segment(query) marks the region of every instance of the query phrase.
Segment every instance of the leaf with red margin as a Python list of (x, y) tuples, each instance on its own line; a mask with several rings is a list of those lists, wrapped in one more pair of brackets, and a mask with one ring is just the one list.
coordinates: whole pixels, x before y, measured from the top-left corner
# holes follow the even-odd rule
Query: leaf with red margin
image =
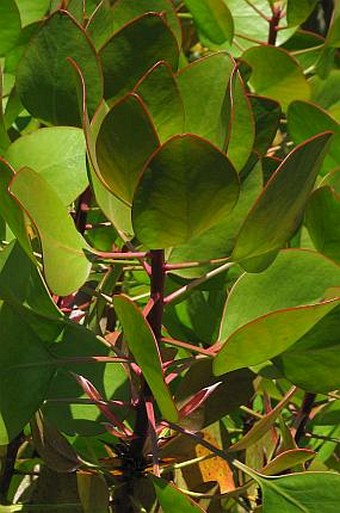
[(163, 15), (149, 12), (129, 22), (113, 35), (100, 50), (99, 54), (102, 62), (104, 78), (104, 97), (112, 102), (132, 90), (143, 75), (158, 62), (163, 60), (169, 63), (173, 70), (177, 70), (179, 55), (179, 48), (175, 37), (166, 22)]
[(164, 379), (160, 354), (156, 339), (148, 323), (140, 310), (134, 302), (125, 295), (114, 296), (113, 302), (115, 310), (122, 325), (125, 339), (131, 352), (142, 371), (143, 375), (151, 390), (161, 412), (164, 418), (175, 423), (178, 418), (178, 412), (172, 397)]
[(151, 154), (159, 147), (160, 143), (153, 124), (144, 105), (139, 96), (134, 93), (127, 95), (116, 103), (112, 107), (101, 123), (96, 142), (96, 161), (98, 165), (95, 170), (99, 172), (100, 176), (111, 192), (130, 205), (134, 194), (138, 178)]
[(320, 254), (309, 250), (291, 249), (281, 251), (273, 265), (262, 274), (245, 274), (237, 281), (228, 297), (220, 328), (219, 340), (226, 342), (214, 360), (214, 372), (218, 375), (235, 369), (259, 364), (285, 351), (313, 328), (317, 322), (330, 312), (339, 304), (338, 286), (340, 281), (340, 268), (336, 263)]
[(285, 159), (277, 169), (268, 182), (247, 216), (240, 230), (232, 255), (232, 259), (240, 263), (244, 269), (250, 272), (259, 272), (264, 270), (275, 258), (278, 251), (293, 234), (301, 222), (305, 206), (327, 150), (328, 142), (331, 136), (331, 132), (325, 132), (296, 147)]

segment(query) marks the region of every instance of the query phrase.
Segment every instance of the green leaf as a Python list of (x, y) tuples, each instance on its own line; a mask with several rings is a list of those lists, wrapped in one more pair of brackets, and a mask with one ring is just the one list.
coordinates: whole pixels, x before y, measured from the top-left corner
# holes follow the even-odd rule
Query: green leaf
[(87, 106), (92, 116), (102, 96), (103, 86), (100, 66), (97, 55), (86, 35), (83, 28), (65, 11), (58, 10), (44, 22), (40, 29), (32, 38), (18, 67), (17, 74), (17, 89), (21, 100), (26, 109), (35, 117), (48, 123), (64, 125), (74, 125), (79, 126), (80, 122), (78, 101), (75, 92), (72, 69), (66, 58), (72, 57), (76, 61), (82, 70), (87, 84)]
[(152, 118), (158, 133), (161, 143), (165, 142), (168, 138), (184, 131), (184, 108), (183, 103), (175, 77), (169, 65), (165, 62), (159, 62), (146, 74), (136, 86), (135, 91), (141, 98), (148, 110)]
[(234, 25), (232, 16), (226, 4), (221, 0), (185, 0), (185, 4), (192, 14), (198, 29), (203, 35), (216, 44), (222, 44), (227, 41), (230, 44), (233, 38)]
[(306, 250), (289, 250), (281, 252), (272, 266), (261, 274), (244, 274), (235, 285), (228, 299), (221, 324), (219, 341), (227, 341), (215, 359), (214, 372), (220, 374), (239, 368), (258, 364), (280, 354), (291, 346), (312, 329), (314, 325), (340, 303), (335, 293), (330, 295), (333, 299), (324, 299), (326, 290), (337, 285), (340, 280), (340, 267), (320, 254)]
[(101, 124), (96, 142), (96, 158), (98, 165), (94, 170), (99, 171), (100, 176), (111, 192), (128, 203), (132, 202), (138, 178), (151, 154), (155, 151), (160, 144), (153, 125), (145, 108), (139, 97), (134, 94), (128, 94), (121, 100), (113, 105)]
[[(226, 257), (231, 254), (234, 246), (237, 235), (245, 217), (261, 191), (263, 182), (261, 166), (258, 162), (247, 177), (241, 184), (239, 200), (231, 213), (227, 213), (220, 222), (200, 235), (194, 237), (186, 244), (172, 250), (168, 258), (169, 263), (188, 262), (201, 260), (202, 261)], [(212, 269), (212, 265), (207, 265), (196, 268), (176, 270), (176, 274), (189, 278), (197, 277)]]
[(294, 387), (287, 394), (270, 412), (265, 415), (257, 422), (251, 428), (240, 440), (229, 447), (228, 451), (233, 452), (244, 450), (258, 442), (270, 429), (274, 424), (283, 409), (288, 405), (296, 391)]
[(84, 513), (107, 513), (109, 510), (109, 500), (110, 498), (108, 486), (103, 475), (97, 474), (77, 472), (77, 483), (78, 491)]
[(20, 13), (21, 22), (23, 27), (37, 21), (42, 19), (48, 11), (50, 4), (50, 0), (15, 0)]
[(160, 355), (155, 337), (149, 325), (145, 319), (142, 313), (131, 299), (126, 296), (121, 295), (114, 297), (113, 301), (116, 312), (123, 328), (124, 336), (131, 352), (142, 371), (145, 378), (154, 396), (162, 415), (168, 420), (172, 422), (176, 422), (178, 418), (178, 412), (169, 390), (164, 380)]
[(6, 158), (16, 171), (25, 166), (32, 168), (43, 177), (46, 181), (55, 191), (61, 199), (65, 206), (69, 205), (81, 194), (88, 184), (86, 169), (86, 153), (84, 136), (82, 130), (71, 127), (51, 127), (37, 130), (31, 134), (18, 138), (8, 149), (6, 153)]
[(20, 14), (16, 2), (12, 0), (1, 1), (0, 8), (0, 56), (6, 55), (15, 45), (20, 33), (21, 29), (21, 25)]
[(223, 150), (225, 149), (229, 130), (231, 106), (229, 90), (228, 86), (232, 71), (234, 66), (234, 62), (228, 54), (220, 52), (211, 55), (198, 60), (181, 69), (178, 74), (178, 85), (184, 103), (185, 119), (185, 131), (194, 133), (205, 138)]
[(52, 358), (46, 346), (26, 322), (22, 315), (19, 323), (17, 313), (8, 304), (2, 303), (0, 307), (0, 410), (0, 444), (4, 445), (9, 443), (22, 429), (42, 403), (45, 398), (49, 384), (55, 371)]
[(318, 322), (311, 331), (301, 338), (290, 348), (274, 359), (275, 366), (279, 368), (283, 375), (292, 382), (301, 388), (309, 392), (322, 393), (327, 393), (340, 387), (339, 367), (340, 363), (339, 351), (340, 345), (340, 309), (336, 308)]
[[(173, 70), (177, 69), (179, 54), (179, 48), (175, 37), (165, 21), (162, 15), (155, 13), (147, 13), (129, 22), (116, 32), (112, 36), (100, 50), (99, 54), (102, 62), (104, 77), (104, 96), (112, 102), (132, 90), (143, 75), (158, 62), (163, 60), (169, 63)], [(138, 47), (138, 52), (134, 50)]]
[(340, 263), (340, 196), (330, 186), (324, 186), (315, 190), (311, 196), (307, 205), (305, 217), (305, 223), (314, 245), (317, 250), (339, 263)]
[(231, 211), (238, 197), (239, 187), (237, 175), (235, 170), (226, 157), (207, 141), (193, 135), (189, 134), (170, 139), (156, 152), (148, 163), (141, 177), (134, 197), (132, 215), (135, 232), (140, 241), (150, 248), (165, 248), (185, 243), (219, 222), (227, 213)]
[(287, 114), (288, 126), (288, 130), (295, 143), (299, 144), (306, 139), (328, 130), (335, 132), (330, 141), (329, 148), (322, 167), (323, 174), (335, 168), (340, 166), (340, 126), (329, 114), (316, 105), (305, 102), (298, 101), (292, 103), (289, 108)]
[(14, 170), (10, 167), (8, 163), (0, 159), (0, 214), (6, 222), (15, 236), (18, 240), (28, 255), (31, 255), (31, 249), (26, 230), (25, 222), (23, 213), (15, 200), (8, 192), (8, 187), (14, 176)]
[[(100, 423), (108, 420), (101, 414), (97, 405), (88, 403), (88, 398), (70, 372), (83, 376), (93, 384), (105, 400), (112, 400), (121, 401), (128, 404), (131, 396), (127, 372), (123, 364), (117, 363), (105, 364), (101, 362), (91, 362), (92, 355), (109, 356), (109, 348), (98, 340), (93, 332), (76, 323), (64, 322), (62, 333), (58, 338), (57, 343), (52, 345), (50, 349), (56, 359), (57, 372), (49, 388), (43, 408), (43, 412), (47, 419), (63, 432), (71, 436), (79, 435), (88, 436), (103, 433), (106, 428)], [(122, 422), (127, 414), (127, 407), (115, 408), (115, 413)], [(81, 363), (73, 360), (80, 357), (90, 358), (90, 363)], [(63, 365), (57, 364), (59, 359), (65, 360)], [(70, 361), (67, 365), (65, 361)]]
[(179, 511), (182, 513), (205, 513), (203, 509), (196, 503), (173, 485), (170, 483), (160, 478), (154, 477), (156, 476), (151, 476), (152, 481), (155, 488), (156, 494), (159, 502), (161, 506), (164, 513), (172, 513), (174, 510)]
[(83, 251), (89, 249), (85, 240), (77, 231), (71, 218), (61, 200), (49, 184), (39, 175), (29, 168), (24, 168), (16, 174), (10, 186), (10, 191), (29, 215), (37, 229), (42, 245), (44, 272), (49, 287), (56, 295), (66, 296), (78, 289), (85, 281), (89, 273), (91, 266)]
[(254, 95), (249, 95), (248, 97), (250, 101), (255, 123), (255, 133), (254, 150), (258, 152), (260, 155), (264, 156), (274, 139), (279, 126), (281, 114), (280, 105), (275, 101), (265, 97)]
[(124, 335), (129, 348), (142, 371), (143, 375), (151, 390), (162, 414), (164, 418), (172, 422), (176, 422), (178, 418), (178, 412), (171, 395), (169, 389), (165, 383), (163, 374), (159, 349), (154, 335), (149, 325), (135, 303), (126, 296), (121, 295), (113, 297), (114, 307), (116, 311), (123, 328)]
[(35, 449), (48, 467), (57, 472), (73, 472), (79, 467), (80, 462), (75, 451), (69, 441), (51, 424), (45, 419), (40, 410), (31, 421), (31, 430)]
[(138, 0), (138, 3), (134, 0), (116, 0), (112, 6), (109, 1), (105, 0), (95, 11), (90, 19), (86, 30), (89, 34), (95, 45), (99, 50), (110, 38), (113, 33), (117, 31), (132, 20), (148, 12), (153, 12), (163, 14), (167, 24), (176, 37), (179, 45), (181, 45), (182, 37), (182, 33), (181, 26), (172, 1), (168, 0)]
[(231, 101), (232, 105), (231, 110), (232, 116), (232, 120), (227, 152), (228, 157), (238, 171), (241, 171), (247, 162), (252, 151), (255, 137), (255, 132), (254, 119), (249, 100), (246, 95), (246, 90), (239, 71), (236, 70), (231, 79)]
[[(252, 67), (252, 73), (249, 82), (255, 93), (266, 96), (277, 101), (281, 104), (283, 110), (286, 111), (290, 103), (294, 100), (308, 100), (310, 95), (310, 87), (298, 63), (292, 58), (288, 52), (279, 48), (270, 46), (259, 46), (248, 49), (241, 57)], [(275, 73), (272, 72), (275, 68)]]
[(315, 456), (315, 452), (309, 449), (304, 449), (298, 448), (296, 449), (292, 449), (281, 453), (270, 461), (262, 470), (261, 473), (264, 475), (273, 475), (281, 473), (304, 463), (311, 459)]
[(287, 20), (290, 25), (296, 26), (302, 24), (306, 20), (313, 10), (318, 0), (287, 0)]
[(240, 468), (260, 485), (263, 496), (263, 513), (269, 513), (283, 511), (291, 513), (324, 513), (337, 513), (340, 500), (340, 475), (332, 472), (308, 472), (292, 474), (278, 477), (265, 477), (242, 464), (238, 462), (236, 467)]
[[(272, 18), (272, 12), (269, 0), (223, 0), (228, 7), (233, 17), (235, 29), (234, 44), (232, 48), (233, 55), (239, 56), (243, 49), (251, 47), (260, 43), (267, 44), (269, 32), (269, 24), (268, 19)], [(291, 28), (287, 26), (287, 21), (284, 12), (279, 24), (280, 29), (277, 35), (277, 44), (280, 45), (294, 34), (296, 27)]]
[(327, 149), (327, 143), (330, 138), (331, 133), (324, 133), (311, 139), (293, 150), (281, 164), (266, 185), (241, 227), (232, 256), (235, 261), (239, 261), (244, 268), (251, 272), (258, 272), (267, 267), (275, 258), (275, 254), (294, 233), (301, 221), (306, 202), (320, 168)]

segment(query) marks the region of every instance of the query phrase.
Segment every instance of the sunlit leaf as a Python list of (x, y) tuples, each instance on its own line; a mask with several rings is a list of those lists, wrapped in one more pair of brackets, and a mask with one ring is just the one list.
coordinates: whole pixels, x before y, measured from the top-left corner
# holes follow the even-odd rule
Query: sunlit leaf
[(141, 369), (146, 380), (164, 417), (175, 423), (178, 417), (178, 413), (168, 388), (165, 383), (162, 370), (159, 351), (155, 337), (149, 325), (136, 305), (126, 296), (114, 296), (114, 306), (123, 328), (124, 335), (130, 350)]
[(239, 279), (228, 299), (221, 325), (219, 339), (226, 342), (215, 359), (214, 370), (217, 375), (228, 371), (250, 365), (256, 365), (282, 353), (312, 329), (315, 324), (339, 304), (336, 291), (330, 296), (334, 299), (327, 299), (326, 290), (338, 284), (340, 277), (340, 268), (335, 263), (319, 254), (304, 250), (290, 250), (281, 252), (274, 264), (262, 274), (246, 274)]
[(178, 85), (184, 102), (185, 120), (185, 131), (194, 133), (203, 137), (215, 144), (221, 149), (225, 148), (227, 141), (230, 128), (231, 104), (228, 84), (234, 67), (234, 62), (228, 54), (222, 52), (213, 54), (198, 60), (181, 69), (178, 74)]
[(69, 205), (73, 201), (81, 194), (86, 187), (88, 183), (85, 157), (86, 153), (84, 136), (81, 130), (73, 127), (51, 127), (38, 130), (28, 135), (19, 138), (9, 147), (6, 153), (6, 157), (8, 161), (13, 167), (17, 171), (21, 168), (26, 166), (31, 168), (42, 176), (46, 181), (55, 191), (62, 200), (65, 205)]
[(233, 207), (238, 197), (239, 191), (238, 179), (235, 170), (226, 157), (207, 141), (189, 134), (190, 135), (176, 136), (169, 140), (156, 152), (148, 163), (140, 179), (133, 202), (132, 214), (135, 231), (140, 241), (150, 248), (164, 248), (185, 243), (220, 221)]
[[(249, 82), (251, 86), (257, 94), (267, 96), (277, 101), (281, 104), (283, 110), (286, 111), (289, 104), (294, 100), (308, 100), (310, 95), (310, 87), (301, 69), (296, 61), (291, 57), (289, 53), (276, 47), (268, 46), (259, 46), (248, 49), (241, 57), (252, 67), (252, 73)], [(275, 68), (275, 73), (272, 72)]]
[(247, 270), (251, 272), (257, 272), (262, 270), (272, 262), (278, 249), (292, 236), (302, 220), (303, 212), (306, 202), (320, 168), (327, 149), (327, 144), (331, 134), (328, 132), (315, 137), (300, 145), (289, 154), (269, 180), (244, 222), (239, 233), (233, 253), (232, 258), (237, 261)]
[(59, 197), (43, 178), (29, 168), (25, 168), (16, 174), (10, 186), (10, 191), (29, 215), (37, 229), (42, 244), (44, 272), (48, 285), (55, 294), (65, 296), (77, 290), (85, 281), (89, 273), (91, 265), (85, 255), (84, 250), (88, 249), (87, 243), (77, 231), (71, 218)]
[(179, 490), (173, 485), (163, 479), (152, 476), (152, 481), (154, 485), (158, 499), (164, 512), (165, 513), (172, 513), (174, 508), (182, 513), (204, 513), (203, 509), (189, 497)]
[(221, 44), (227, 41), (231, 43), (233, 36), (233, 18), (226, 4), (221, 0), (185, 0), (185, 4), (192, 14), (197, 27), (202, 34), (214, 43)]

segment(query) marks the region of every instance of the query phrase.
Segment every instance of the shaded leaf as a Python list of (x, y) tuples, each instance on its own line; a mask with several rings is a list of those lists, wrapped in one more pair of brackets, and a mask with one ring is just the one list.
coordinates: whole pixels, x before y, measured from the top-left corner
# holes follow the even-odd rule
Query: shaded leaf
[(153, 394), (163, 416), (172, 422), (176, 422), (178, 416), (178, 412), (171, 396), (168, 388), (165, 383), (161, 364), (161, 360), (157, 342), (149, 325), (136, 305), (127, 296), (114, 296), (114, 306), (122, 326), (127, 343), (137, 363), (140, 367), (147, 382)]
[(322, 163), (331, 134), (327, 132), (315, 137), (294, 149), (279, 166), (266, 185), (241, 227), (232, 256), (234, 260), (239, 261), (247, 271), (256, 272), (263, 270), (274, 260), (275, 254), (292, 235), (300, 224), (306, 202)]
[(103, 476), (102, 475), (83, 472), (77, 472), (77, 483), (78, 491), (84, 513), (108, 513), (109, 509), (109, 499), (110, 499), (108, 486)]
[(154, 66), (141, 80), (137, 85), (135, 91), (141, 98), (148, 110), (152, 118), (158, 133), (161, 143), (165, 142), (168, 138), (184, 131), (184, 108), (183, 103), (175, 77), (169, 65), (165, 62), (161, 61)]
[(318, 0), (287, 0), (287, 20), (290, 25), (299, 25), (306, 20), (311, 13), (315, 6)]
[(132, 20), (148, 12), (155, 12), (161, 14), (165, 14), (165, 20), (169, 27), (175, 35), (180, 46), (182, 38), (181, 27), (173, 4), (171, 0), (138, 0), (138, 3), (134, 0), (116, 0), (112, 6), (108, 0), (104, 0), (93, 14), (88, 23), (87, 30), (96, 47), (99, 48), (103, 46), (112, 35), (115, 32)]
[(0, 7), (0, 56), (4, 56), (15, 45), (18, 38), (21, 30), (21, 26), (20, 13), (15, 0), (6, 0), (5, 2), (1, 2)]
[(159, 146), (159, 141), (153, 125), (143, 104), (138, 96), (134, 94), (129, 94), (113, 105), (101, 124), (96, 141), (96, 156), (98, 167), (94, 169), (99, 172), (103, 180), (109, 188), (111, 192), (128, 203), (131, 203), (136, 186), (138, 177), (150, 156)]
[(133, 223), (136, 234), (140, 241), (150, 248), (154, 249), (182, 244), (216, 224), (232, 209), (238, 197), (239, 187), (236, 172), (227, 158), (208, 142), (195, 136), (188, 134), (170, 139), (153, 155), (141, 177), (134, 197), (132, 213)]
[[(237, 236), (245, 217), (261, 191), (263, 182), (261, 166), (258, 162), (247, 177), (241, 184), (240, 195), (237, 203), (231, 213), (227, 213), (220, 222), (200, 235), (193, 237), (190, 242), (177, 248), (172, 249), (168, 259), (169, 263), (184, 262), (188, 261), (207, 260), (225, 257), (231, 254), (234, 247)], [(175, 270), (176, 274), (186, 277), (191, 278), (199, 276), (212, 269), (212, 265), (208, 265), (197, 268)], [(200, 326), (200, 335), (204, 327)]]
[(31, 255), (31, 249), (26, 229), (25, 219), (22, 211), (15, 200), (8, 192), (8, 187), (14, 176), (14, 171), (6, 161), (0, 159), (0, 213), (21, 245), (28, 255)]
[(281, 110), (278, 102), (265, 97), (254, 95), (249, 95), (249, 99), (251, 104), (255, 122), (255, 134), (254, 149), (262, 155), (265, 155), (275, 136), (278, 129), (281, 115)]
[[(88, 247), (82, 236), (78, 233), (72, 220), (59, 197), (41, 176), (27, 167), (16, 174), (10, 186), (10, 191), (29, 215), (37, 229), (42, 244), (44, 271), (47, 283), (53, 292), (58, 295), (66, 296), (78, 289), (85, 281), (89, 273), (91, 266), (90, 262), (86, 259), (84, 252)], [(63, 269), (62, 274), (59, 269)]]
[(42, 403), (46, 396), (49, 384), (55, 372), (54, 362), (45, 344), (26, 322), (22, 315), (19, 324), (17, 314), (8, 304), (2, 303), (0, 307), (0, 377), (0, 444), (4, 445), (9, 443), (23, 428), (27, 424), (34, 413)]
[[(134, 19), (115, 32), (100, 50), (99, 54), (102, 62), (104, 77), (104, 97), (112, 101), (121, 97), (127, 92), (133, 89), (136, 84), (147, 71), (158, 62), (162, 60), (168, 62), (172, 69), (176, 70), (178, 64), (179, 50), (176, 39), (166, 23), (162, 15), (155, 13), (147, 13)], [(138, 47), (138, 52), (130, 50)]]
[(55, 191), (62, 200), (65, 205), (69, 205), (81, 194), (88, 184), (85, 156), (86, 156), (84, 135), (81, 130), (73, 127), (51, 127), (37, 130), (31, 134), (18, 138), (8, 149), (6, 153), (6, 158), (16, 171), (25, 166), (32, 168), (43, 177), (46, 181)]
[(247, 162), (253, 148), (255, 133), (254, 119), (250, 102), (246, 94), (245, 86), (243, 82), (239, 71), (235, 70), (232, 77), (230, 86), (231, 106), (232, 123), (231, 124), (227, 150), (227, 154), (237, 171), (241, 171)]
[(87, 85), (87, 103), (89, 111), (92, 115), (102, 97), (103, 86), (100, 65), (95, 51), (82, 28), (66, 11), (58, 10), (44, 22), (40, 29), (32, 38), (18, 67), (17, 74), (17, 89), (21, 100), (26, 109), (35, 117), (49, 123), (55, 124), (79, 126), (80, 122), (78, 103), (74, 89), (72, 69), (66, 59), (71, 56), (82, 69)]
[(31, 423), (31, 427), (34, 446), (40, 456), (48, 467), (58, 472), (72, 472), (76, 470), (80, 464), (78, 457), (72, 446), (60, 432), (42, 416), (41, 412), (37, 412)]
[(204, 513), (204, 510), (200, 506), (170, 483), (160, 478), (152, 476), (151, 478), (155, 488), (156, 494), (161, 506), (164, 513), (173, 513), (174, 508), (182, 513)]
[(335, 191), (326, 185), (315, 190), (311, 196), (307, 205), (305, 216), (305, 223), (314, 245), (317, 250), (339, 263), (340, 263), (340, 196)]
[(328, 150), (322, 168), (324, 173), (340, 166), (340, 126), (331, 116), (316, 105), (307, 102), (297, 101), (292, 103), (289, 107), (287, 115), (288, 125), (288, 130), (295, 143), (299, 144), (306, 139), (328, 130), (334, 132), (331, 138)]

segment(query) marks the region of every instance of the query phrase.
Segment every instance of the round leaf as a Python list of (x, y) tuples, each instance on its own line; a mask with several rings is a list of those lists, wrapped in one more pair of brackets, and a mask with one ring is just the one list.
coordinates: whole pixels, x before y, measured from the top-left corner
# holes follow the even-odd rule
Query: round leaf
[(175, 137), (166, 142), (153, 156), (147, 164), (139, 183), (134, 197), (132, 215), (135, 232), (140, 241), (150, 248), (165, 248), (185, 243), (219, 222), (227, 213), (231, 211), (238, 197), (239, 191), (239, 185), (236, 171), (225, 156), (207, 141), (189, 134)]
[(82, 130), (71, 127), (51, 127), (38, 130), (28, 135), (18, 138), (8, 149), (6, 153), (6, 157), (9, 163), (17, 170), (25, 166), (32, 168), (43, 177), (46, 181), (56, 192), (66, 206), (73, 202), (83, 191), (88, 184), (86, 169), (86, 157), (85, 142)]
[(66, 125), (79, 125), (80, 121), (78, 100), (76, 95), (72, 69), (66, 58), (72, 57), (82, 70), (87, 86), (87, 106), (92, 116), (102, 96), (103, 86), (100, 65), (95, 51), (82, 28), (66, 11), (58, 10), (44, 22), (40, 29), (31, 40), (18, 67), (17, 74), (17, 87), (20, 98), (26, 109), (34, 116), (48, 123)]
[(242, 57), (252, 68), (252, 74), (249, 81), (251, 86), (257, 94), (267, 96), (279, 102), (285, 111), (292, 100), (307, 100), (310, 95), (310, 87), (301, 69), (296, 61), (285, 50), (270, 46), (258, 46), (249, 49), (244, 53)]

